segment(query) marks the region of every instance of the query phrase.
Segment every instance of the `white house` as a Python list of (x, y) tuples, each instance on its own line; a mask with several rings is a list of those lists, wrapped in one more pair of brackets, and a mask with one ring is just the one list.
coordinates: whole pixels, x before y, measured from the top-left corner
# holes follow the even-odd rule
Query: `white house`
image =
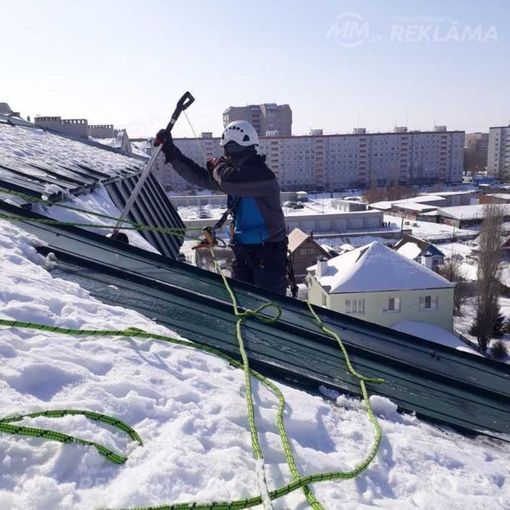
[(308, 268), (309, 300), (314, 304), (323, 306), (339, 312), (355, 316), (367, 321), (391, 327), (403, 321), (413, 321), (431, 324), (451, 332), (453, 328), (453, 301), (454, 285), (428, 268), (398, 253), (378, 241), (366, 245), (328, 260), (318, 261), (317, 265)]

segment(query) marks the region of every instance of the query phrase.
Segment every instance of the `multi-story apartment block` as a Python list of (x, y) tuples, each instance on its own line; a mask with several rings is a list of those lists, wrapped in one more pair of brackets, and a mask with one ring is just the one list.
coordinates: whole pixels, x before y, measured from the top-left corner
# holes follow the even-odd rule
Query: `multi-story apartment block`
[[(204, 168), (208, 159), (217, 158), (223, 155), (223, 150), (220, 144), (220, 138), (213, 137), (211, 132), (202, 132), (200, 138), (174, 138), (175, 145), (188, 157)], [(168, 166), (164, 164), (163, 156), (156, 162), (156, 172), (162, 185), (166, 190), (181, 191), (192, 189), (192, 186), (183, 179), (175, 172), (170, 170)]]
[(259, 105), (250, 105), (242, 107), (237, 107), (231, 106), (224, 111), (223, 116), (223, 121), (224, 127), (232, 121), (243, 120), (250, 122), (254, 127), (260, 137), (272, 134), (277, 134), (280, 136), (291, 136), (292, 132), (292, 111), (289, 105), (278, 105), (275, 103), (267, 103)]
[(505, 127), (491, 127), (489, 131), (489, 145), (488, 150), (487, 173), (491, 176), (503, 180), (510, 180), (510, 124)]
[[(307, 136), (275, 136), (261, 137), (259, 152), (266, 155), (266, 163), (277, 174), (282, 190), (339, 190), (352, 187), (365, 187), (378, 185), (444, 182), (449, 183), (462, 183), (463, 169), (464, 131), (447, 131), (446, 127), (441, 126), (432, 131), (409, 131), (404, 127), (395, 128), (394, 132), (370, 134), (358, 127), (353, 134), (324, 135), (321, 130), (314, 130)], [(222, 152), (218, 138), (213, 138), (210, 133), (204, 133), (200, 139), (176, 139), (175, 143), (185, 154), (202, 166), (208, 158), (221, 156)], [(163, 185), (170, 189), (181, 190), (189, 187), (178, 175), (161, 168)]]

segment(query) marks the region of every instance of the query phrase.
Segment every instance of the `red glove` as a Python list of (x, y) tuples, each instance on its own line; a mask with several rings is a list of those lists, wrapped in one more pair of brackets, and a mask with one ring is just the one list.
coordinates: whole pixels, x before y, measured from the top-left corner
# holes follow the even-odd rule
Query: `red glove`
[(213, 158), (208, 160), (206, 164), (208, 170), (211, 172), (218, 166), (223, 163), (227, 161), (225, 157), (222, 157), (218, 158)]
[(155, 139), (154, 137), (153, 145), (156, 147), (165, 143), (166, 139), (166, 131), (163, 129), (161, 129), (156, 135)]
[(176, 149), (170, 132), (168, 132), (164, 129), (161, 129), (157, 134), (153, 142), (154, 147), (162, 146), (161, 149), (165, 155), (165, 159), (167, 163), (171, 161), (175, 155)]

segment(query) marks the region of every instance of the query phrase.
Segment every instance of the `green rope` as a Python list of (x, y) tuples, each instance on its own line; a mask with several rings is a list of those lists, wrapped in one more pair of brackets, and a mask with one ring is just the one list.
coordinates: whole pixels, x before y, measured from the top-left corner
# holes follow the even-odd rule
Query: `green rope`
[[(28, 218), (21, 216), (14, 215), (0, 214), (0, 219), (12, 221), (30, 222), (53, 225), (61, 225), (88, 228), (110, 229), (114, 227), (120, 218), (60, 203), (58, 202), (45, 200), (41, 198), (37, 198), (27, 194), (10, 190), (0, 187), (0, 193), (7, 194), (21, 198), (32, 203), (40, 204), (45, 207), (56, 207), (82, 213), (99, 218), (108, 220), (115, 223), (112, 225), (107, 225), (91, 223), (66, 222), (49, 218), (48, 219), (38, 218)], [(181, 238), (196, 239), (196, 237), (190, 236), (186, 236), (185, 231), (201, 231), (202, 227), (190, 227), (182, 228), (150, 226), (142, 223), (136, 222), (126, 219), (122, 219), (122, 223), (128, 224), (121, 227), (122, 230), (131, 230), (155, 232), (173, 235)]]
[[(224, 285), (230, 297), (235, 318), (236, 336), (242, 360), (243, 366), (245, 385), (246, 389), (245, 393), (252, 448), (253, 455), (256, 461), (260, 460), (259, 473), (261, 480), (259, 479), (259, 487), (266, 492), (266, 496), (269, 491), (266, 478), (262, 448), (261, 449), (255, 417), (255, 407), (253, 402), (253, 398), (249, 360), (245, 347), (242, 332), (242, 326), (244, 321), (251, 317), (256, 318), (266, 323), (270, 324), (276, 322), (279, 318), (281, 314), (281, 308), (277, 305), (271, 302), (265, 303), (254, 310), (248, 309), (240, 313), (236, 297), (221, 268), (214, 253), (212, 244), (210, 250), (215, 267), (222, 279)], [(276, 309), (276, 315), (272, 317), (261, 314), (263, 311), (270, 308)], [(267, 502), (267, 498), (264, 498), (264, 508), (272, 508), (271, 504)]]
[[(108, 225), (92, 223), (85, 223), (59, 220), (47, 218), (33, 218), (15, 215), (0, 213), (0, 220), (4, 220), (13, 222), (36, 223), (47, 225), (69, 226), (83, 228), (113, 229), (115, 225)], [(199, 227), (182, 228), (164, 227), (157, 227), (140, 224), (134, 224), (130, 227), (123, 226), (121, 230), (147, 231), (152, 232), (157, 232), (176, 236), (181, 238), (188, 239), (197, 240), (197, 236), (187, 236), (184, 232), (193, 230), (198, 231), (204, 230)]]
[[(343, 472), (327, 472), (300, 476), (296, 467), (287, 433), (284, 424), (284, 415), (285, 401), (282, 393), (275, 385), (264, 376), (251, 368), (249, 368), (250, 374), (276, 394), (279, 402), (277, 418), (277, 422), (287, 460), (292, 459), (289, 463), (293, 478), (292, 482), (269, 492), (269, 498), (273, 500), (283, 497), (301, 488), (307, 493), (307, 498), (314, 495), (304, 488), (310, 484), (326, 481), (345, 480), (354, 478), (367, 469), (375, 456), (379, 447), (381, 439), (381, 429), (371, 410), (368, 398), (365, 400), (376, 436), (373, 444), (366, 458), (351, 470)], [(244, 369), (243, 364), (214, 348), (204, 344), (180, 339), (164, 335), (154, 334), (135, 328), (129, 328), (125, 330), (92, 330), (65, 328), (15, 320), (0, 319), (0, 326), (34, 330), (71, 336), (92, 337), (109, 337), (151, 339), (194, 348), (220, 357), (236, 368)], [(228, 502), (217, 502), (200, 504), (196, 503), (181, 503), (150, 507), (131, 508), (130, 510), (229, 510), (249, 508), (262, 504), (261, 495)], [(270, 321), (274, 318), (264, 317)], [(314, 510), (321, 507), (313, 506)], [(71, 442), (77, 442), (74, 437)], [(260, 307), (256, 310), (260, 311)]]
[(0, 432), (24, 436), (40, 438), (56, 441), (63, 443), (75, 443), (95, 447), (98, 452), (112, 462), (118, 464), (122, 464), (127, 460), (126, 456), (116, 453), (102, 445), (95, 442), (76, 437), (63, 433), (46, 429), (31, 427), (20, 425), (14, 425), (11, 423), (21, 421), (26, 418), (46, 417), (55, 418), (59, 418), (72, 415), (81, 415), (91, 420), (109, 425), (122, 431), (127, 433), (131, 439), (135, 441), (142, 447), (143, 443), (137, 432), (128, 425), (117, 418), (94, 412), (85, 410), (77, 410), (63, 409), (61, 410), (52, 410), (36, 412), (22, 415), (16, 415), (0, 419)]

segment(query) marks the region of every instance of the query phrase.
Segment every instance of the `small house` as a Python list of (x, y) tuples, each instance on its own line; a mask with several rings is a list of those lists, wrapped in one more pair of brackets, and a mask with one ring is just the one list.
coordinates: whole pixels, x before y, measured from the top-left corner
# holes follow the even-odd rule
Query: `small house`
[(428, 268), (408, 258), (379, 242), (374, 242), (330, 259), (318, 261), (316, 265), (309, 267), (307, 281), (310, 302), (333, 310), (388, 327), (392, 327), (403, 321), (415, 321), (434, 325), (448, 331), (453, 330), (453, 301), (454, 285)]
[(313, 234), (307, 234), (298, 228), (294, 228), (288, 237), (288, 248), (290, 252), (295, 274), (296, 280), (299, 283), (303, 282), (307, 273), (306, 268), (318, 261), (316, 260), (323, 257), (328, 258), (331, 257), (330, 253), (324, 248), (313, 238)]
[(393, 248), (400, 254), (425, 266), (430, 269), (435, 270), (440, 266), (444, 264), (445, 258), (445, 254), (434, 245), (426, 241), (407, 234), (405, 234), (402, 239), (397, 242)]

